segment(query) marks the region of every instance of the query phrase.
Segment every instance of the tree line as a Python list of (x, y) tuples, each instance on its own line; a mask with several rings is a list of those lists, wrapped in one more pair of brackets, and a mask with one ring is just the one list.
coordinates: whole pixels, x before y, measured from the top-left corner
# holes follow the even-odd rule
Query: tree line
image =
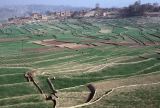
[(142, 16), (147, 12), (160, 12), (160, 7), (158, 3), (152, 3), (154, 4), (149, 3), (145, 4), (141, 4), (141, 2), (140, 1), (136, 1), (134, 4), (130, 5), (129, 6), (122, 9), (122, 12), (126, 14), (128, 16)]

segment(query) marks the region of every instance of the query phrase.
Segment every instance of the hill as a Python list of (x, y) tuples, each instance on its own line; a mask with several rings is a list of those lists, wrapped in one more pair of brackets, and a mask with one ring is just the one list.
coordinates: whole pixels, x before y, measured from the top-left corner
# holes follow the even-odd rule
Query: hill
[(84, 7), (81, 7), (77, 8), (79, 7), (64, 6), (57, 6), (41, 5), (28, 5), (20, 6), (22, 5), (19, 5), (15, 6), (6, 6), (0, 7), (0, 20), (5, 20), (9, 18), (17, 16), (17, 17), (22, 16), (26, 16), (30, 14), (30, 13), (34, 13), (35, 12), (44, 14), (48, 11), (53, 11), (51, 12), (58, 11), (69, 10), (73, 11), (85, 9), (88, 9)]

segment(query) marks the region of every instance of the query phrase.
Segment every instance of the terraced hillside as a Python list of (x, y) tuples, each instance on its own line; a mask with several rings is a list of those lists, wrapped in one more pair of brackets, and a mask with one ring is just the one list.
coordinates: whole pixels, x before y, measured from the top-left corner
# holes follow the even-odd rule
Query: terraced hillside
[(160, 31), (160, 18), (137, 18), (115, 19), (94, 19), (71, 19), (60, 21), (56, 20), (52, 21), (35, 23), (22, 25), (15, 25), (0, 29), (0, 108), (51, 108), (55, 107), (62, 108), (77, 108), (81, 107), (88, 108), (160, 108), (160, 93), (159, 89), (160, 85)]

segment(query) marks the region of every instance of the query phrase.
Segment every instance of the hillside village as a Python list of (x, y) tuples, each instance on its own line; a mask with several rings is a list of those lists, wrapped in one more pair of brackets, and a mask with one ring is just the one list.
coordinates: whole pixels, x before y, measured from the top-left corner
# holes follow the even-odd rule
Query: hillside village
[(154, 17), (160, 17), (160, 8), (159, 4), (156, 3), (152, 4), (142, 4), (141, 6), (141, 1), (136, 1), (134, 4), (129, 6), (130, 7), (118, 8), (101, 8), (99, 4), (96, 4), (95, 8), (88, 10), (73, 11), (67, 10), (63, 11), (49, 12), (46, 14), (36, 13), (32, 13), (28, 16), (20, 17), (8, 18), (8, 19), (7, 23), (3, 24), (0, 23), (0, 27), (2, 28), (9, 25), (30, 23), (37, 22), (46, 22), (50, 20), (62, 20), (70, 18), (90, 18), (88, 17), (97, 18), (120, 18), (134, 16)]
[[(118, 4), (116, 8), (106, 8), (109, 4), (107, 0), (98, 0), (104, 7), (97, 4), (92, 8), (78, 7), (77, 6), (82, 5), (93, 6), (97, 0), (86, 1), (84, 0), (63, 0), (56, 1), (52, 0), (52, 3), (61, 2), (67, 1), (64, 7), (57, 3), (58, 7), (51, 5), (51, 0), (33, 0), (33, 6), (28, 6), (25, 0), (10, 0), (13, 5), (19, 1), (23, 4), (12, 9), (8, 6), (12, 12), (3, 11), (6, 15), (5, 19), (2, 18), (3, 15), (0, 6), (0, 103), (0, 108), (160, 108), (160, 4), (151, 2), (151, 3), (142, 4), (141, 1), (137, 1), (133, 4), (129, 5), (134, 0), (129, 0), (128, 6), (119, 8), (120, 5), (124, 5), (122, 1), (111, 2), (111, 6)], [(66, 5), (70, 2), (71, 7), (67, 8)], [(3, 2), (0, 0), (0, 5), (1, 6)], [(44, 3), (41, 5), (37, 5), (40, 3)]]
[(80, 18), (95, 17), (112, 18), (120, 17), (123, 15), (117, 10), (116, 9), (111, 11), (106, 9), (100, 8), (98, 4), (97, 4), (95, 8), (90, 10), (73, 11), (68, 10), (64, 11), (50, 12), (46, 15), (38, 13), (32, 13), (30, 16), (26, 17), (20, 17), (10, 18), (8, 19), (8, 23), (6, 23), (10, 25), (13, 24), (22, 24), (26, 23), (39, 22), (52, 20), (59, 19), (64, 20), (62, 19), (73, 18)]

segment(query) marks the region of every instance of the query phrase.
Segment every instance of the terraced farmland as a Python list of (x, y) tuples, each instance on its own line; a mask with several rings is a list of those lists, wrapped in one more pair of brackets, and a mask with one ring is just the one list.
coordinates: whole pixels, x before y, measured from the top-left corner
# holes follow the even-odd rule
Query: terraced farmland
[(62, 21), (53, 21), (43, 22), (21, 25), (15, 25), (0, 29), (0, 108), (51, 108), (55, 107), (62, 108), (77, 108), (81, 107), (92, 108), (134, 108), (132, 107), (139, 108), (141, 106), (145, 108), (159, 108), (160, 106), (159, 90), (160, 80), (160, 33), (159, 29), (160, 25), (159, 18), (144, 18), (111, 19), (69, 19)]

